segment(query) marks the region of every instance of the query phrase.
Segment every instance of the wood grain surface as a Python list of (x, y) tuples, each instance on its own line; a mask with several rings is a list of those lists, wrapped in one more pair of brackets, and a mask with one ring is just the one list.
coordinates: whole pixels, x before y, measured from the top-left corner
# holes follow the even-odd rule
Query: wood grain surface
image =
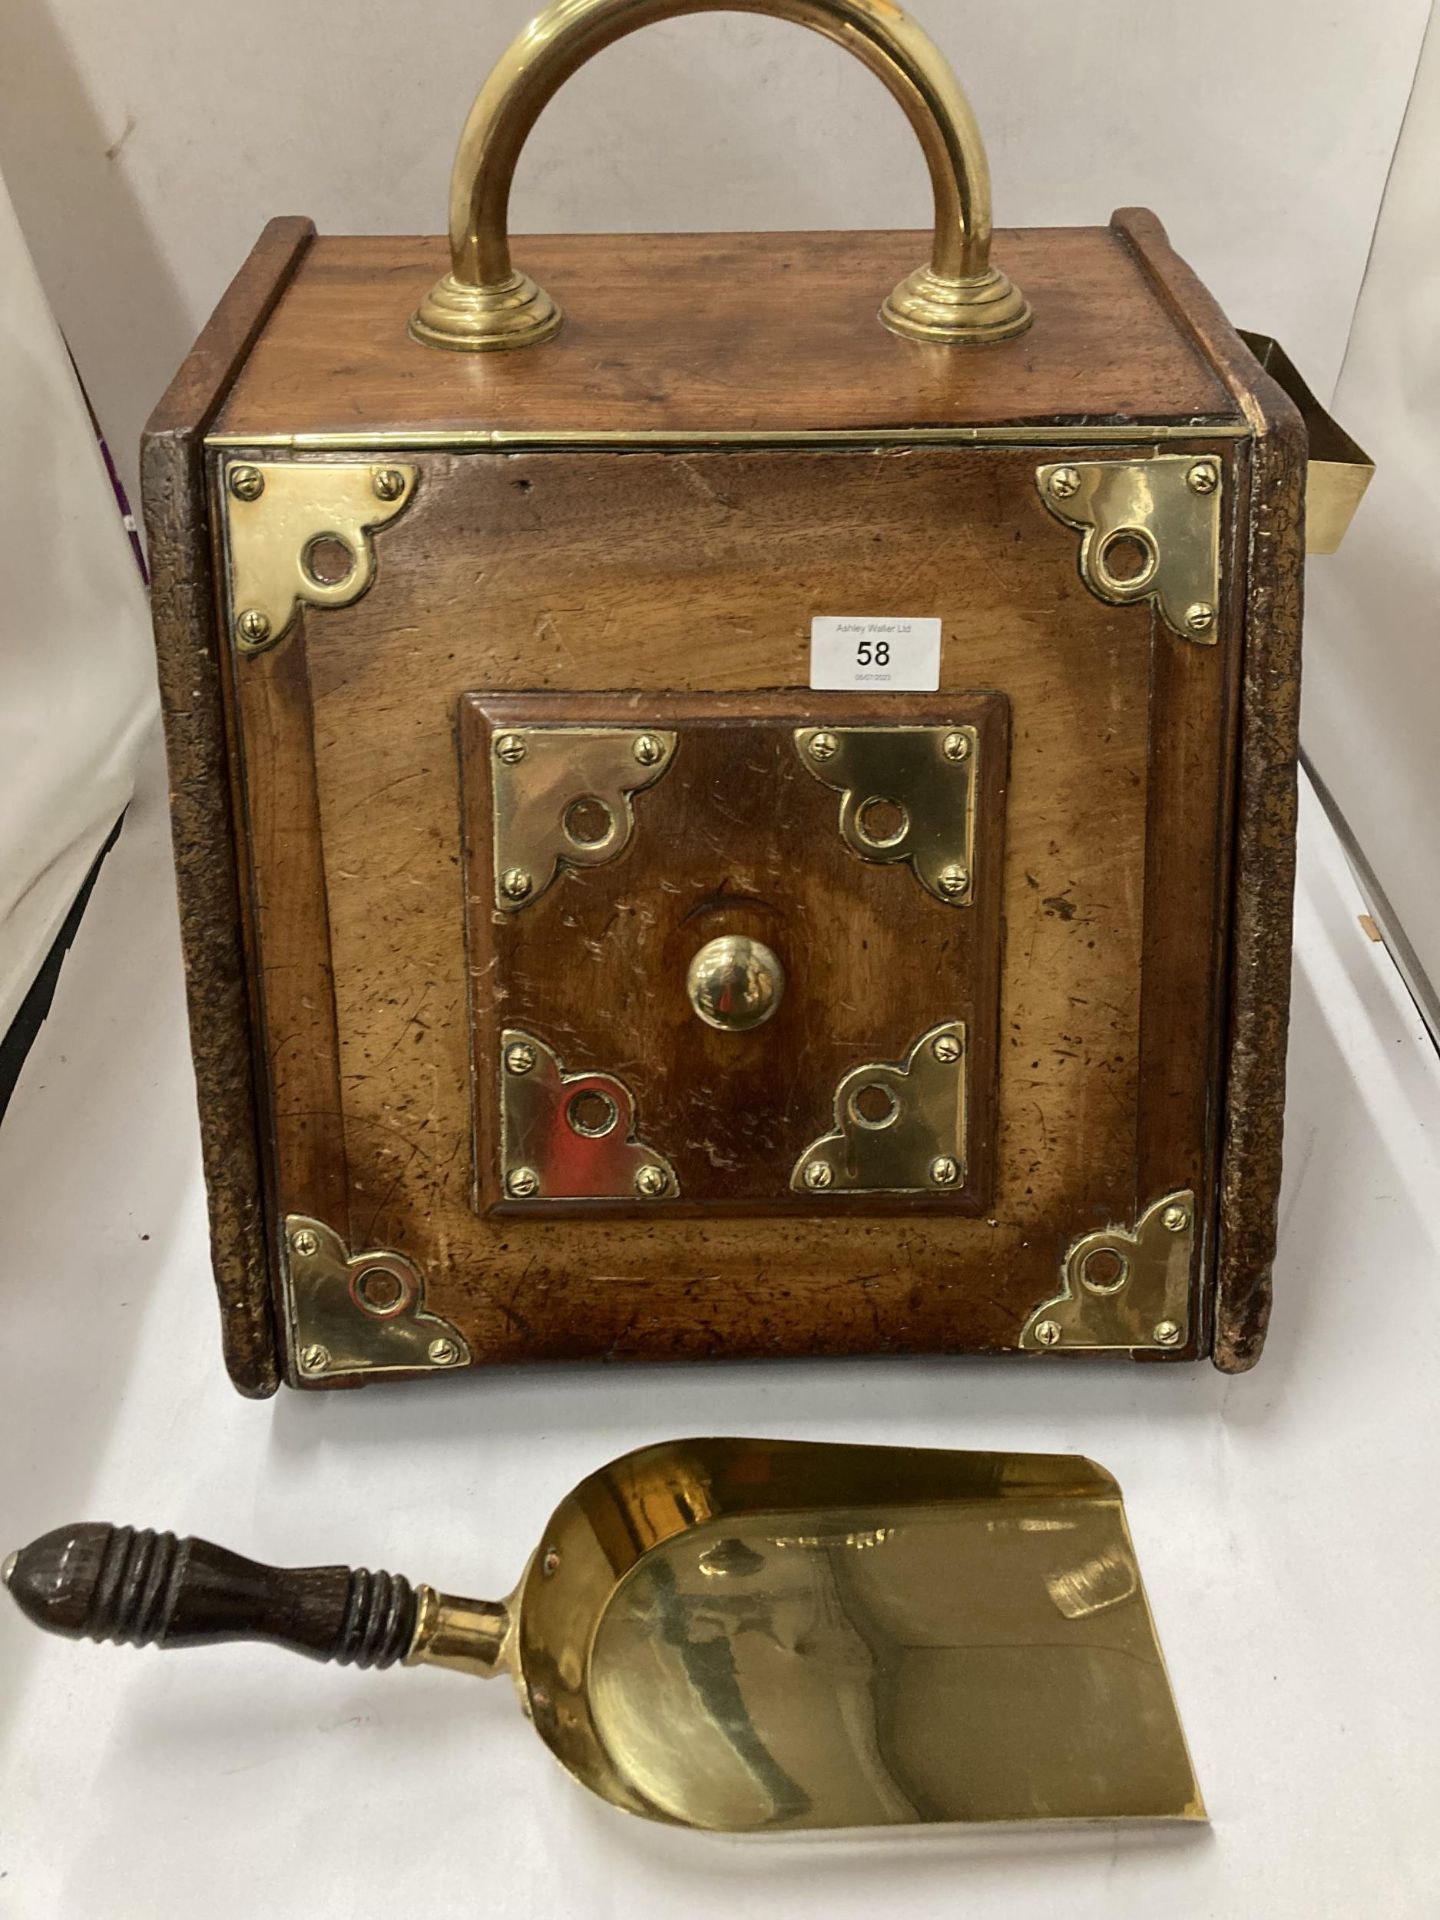
[[(322, 1171), (301, 1151), (275, 1160), (282, 1211), (309, 1212), (343, 1172), (350, 1204), (335, 1225), (352, 1244), (403, 1249), (427, 1275), (427, 1304), (459, 1327), (479, 1361), (574, 1356), (1006, 1349), (1055, 1282), (1066, 1245), (1089, 1228), (1130, 1220), (1159, 1193), (1193, 1182), (1209, 1217), (1217, 1094), (1215, 1035), (1229, 926), (1223, 843), (1236, 640), (1227, 608), (1217, 647), (1199, 647), (1155, 625), (1148, 608), (1105, 606), (1078, 579), (1075, 535), (1044, 510), (1034, 480), (1047, 448), (922, 449), (884, 452), (424, 454), (414, 504), (376, 539), (376, 584), (350, 609), (306, 614), (279, 648), (237, 664), (249, 794), (283, 734), (287, 768), (313, 768), (329, 940), (314, 938), (312, 851), (286, 853), (297, 833), (251, 835), (266, 1006), (335, 1007), (336, 1062), (274, 1025), (270, 1045), (276, 1116), (331, 1113), (338, 1081), (344, 1147)], [(657, 717), (666, 695), (804, 688), (810, 617), (862, 607), (943, 620), (942, 690), (1003, 689), (1011, 705), (993, 1207), (978, 1217), (717, 1218), (488, 1220), (475, 1212), (456, 710), (462, 694), (626, 692)], [(297, 792), (267, 776), (275, 809), (300, 822)], [(1234, 443), (1198, 440), (1233, 472)], [(292, 746), (308, 725), (313, 758)]]
[(882, 233), (552, 236), (516, 240), (516, 257), (564, 305), (567, 322), (554, 342), (515, 353), (462, 354), (425, 347), (407, 337), (407, 320), (448, 259), (440, 240), (366, 236), (318, 239), (245, 367), (215, 430), (235, 436), (412, 430), (507, 433), (808, 431), (963, 425), (1236, 421), (1239, 409), (1186, 330), (1152, 294), (1128, 245), (1103, 227), (997, 233), (994, 252), (1032, 301), (1036, 322), (1024, 335), (997, 344), (949, 349), (902, 340), (882, 327), (877, 312), (884, 296), (929, 250), (926, 235)]

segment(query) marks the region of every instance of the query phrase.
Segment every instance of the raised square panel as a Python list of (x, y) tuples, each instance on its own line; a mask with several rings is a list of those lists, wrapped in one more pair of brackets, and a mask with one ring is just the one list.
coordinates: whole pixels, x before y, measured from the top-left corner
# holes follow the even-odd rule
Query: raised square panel
[(475, 1204), (519, 1215), (581, 1209), (749, 1213), (985, 1209), (992, 1191), (1008, 705), (1000, 693), (967, 692), (906, 699), (903, 719), (869, 696), (464, 695), (460, 708), (476, 1120)]

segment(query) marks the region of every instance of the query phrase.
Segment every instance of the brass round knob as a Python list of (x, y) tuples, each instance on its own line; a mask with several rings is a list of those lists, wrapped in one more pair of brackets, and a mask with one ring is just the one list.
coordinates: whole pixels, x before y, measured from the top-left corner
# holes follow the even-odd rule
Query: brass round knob
[(741, 935), (726, 935), (707, 942), (693, 957), (687, 971), (686, 990), (695, 1014), (708, 1025), (723, 1031), (747, 1031), (760, 1025), (773, 1015), (782, 998), (786, 976), (778, 957), (765, 944)]

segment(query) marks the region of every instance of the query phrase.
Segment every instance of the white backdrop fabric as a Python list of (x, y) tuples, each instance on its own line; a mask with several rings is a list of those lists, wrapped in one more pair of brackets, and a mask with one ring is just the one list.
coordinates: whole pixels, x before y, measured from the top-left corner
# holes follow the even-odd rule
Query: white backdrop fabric
[(1388, 900), (1386, 919), (1404, 931), (1416, 968), (1429, 983), (1432, 1020), (1440, 981), (1440, 542), (1436, 536), (1436, 450), (1440, 443), (1440, 26), (1431, 25), (1389, 182), (1335, 408), (1377, 463), (1377, 473), (1341, 554), (1312, 568), (1302, 735), (1307, 749)]
[(104, 841), (131, 797), (138, 751), (157, 707), (147, 601), (114, 493), (63, 341), (48, 308), (9, 199), (0, 180), (0, 590), (0, 1036), (7, 1031)]

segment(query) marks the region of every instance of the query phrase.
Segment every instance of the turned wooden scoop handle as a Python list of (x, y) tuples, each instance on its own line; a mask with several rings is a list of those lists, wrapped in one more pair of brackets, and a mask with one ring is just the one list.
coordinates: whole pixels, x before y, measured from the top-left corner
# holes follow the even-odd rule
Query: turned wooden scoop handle
[(405, 1656), (414, 1635), (418, 1598), (408, 1581), (390, 1574), (336, 1566), (282, 1569), (256, 1563), (201, 1540), (99, 1523), (83, 1523), (51, 1531), (11, 1557), (4, 1567), (4, 1582), (23, 1613), (39, 1627), (67, 1637), (171, 1648), (235, 1641), (265, 1641), (323, 1661), (385, 1669)]

